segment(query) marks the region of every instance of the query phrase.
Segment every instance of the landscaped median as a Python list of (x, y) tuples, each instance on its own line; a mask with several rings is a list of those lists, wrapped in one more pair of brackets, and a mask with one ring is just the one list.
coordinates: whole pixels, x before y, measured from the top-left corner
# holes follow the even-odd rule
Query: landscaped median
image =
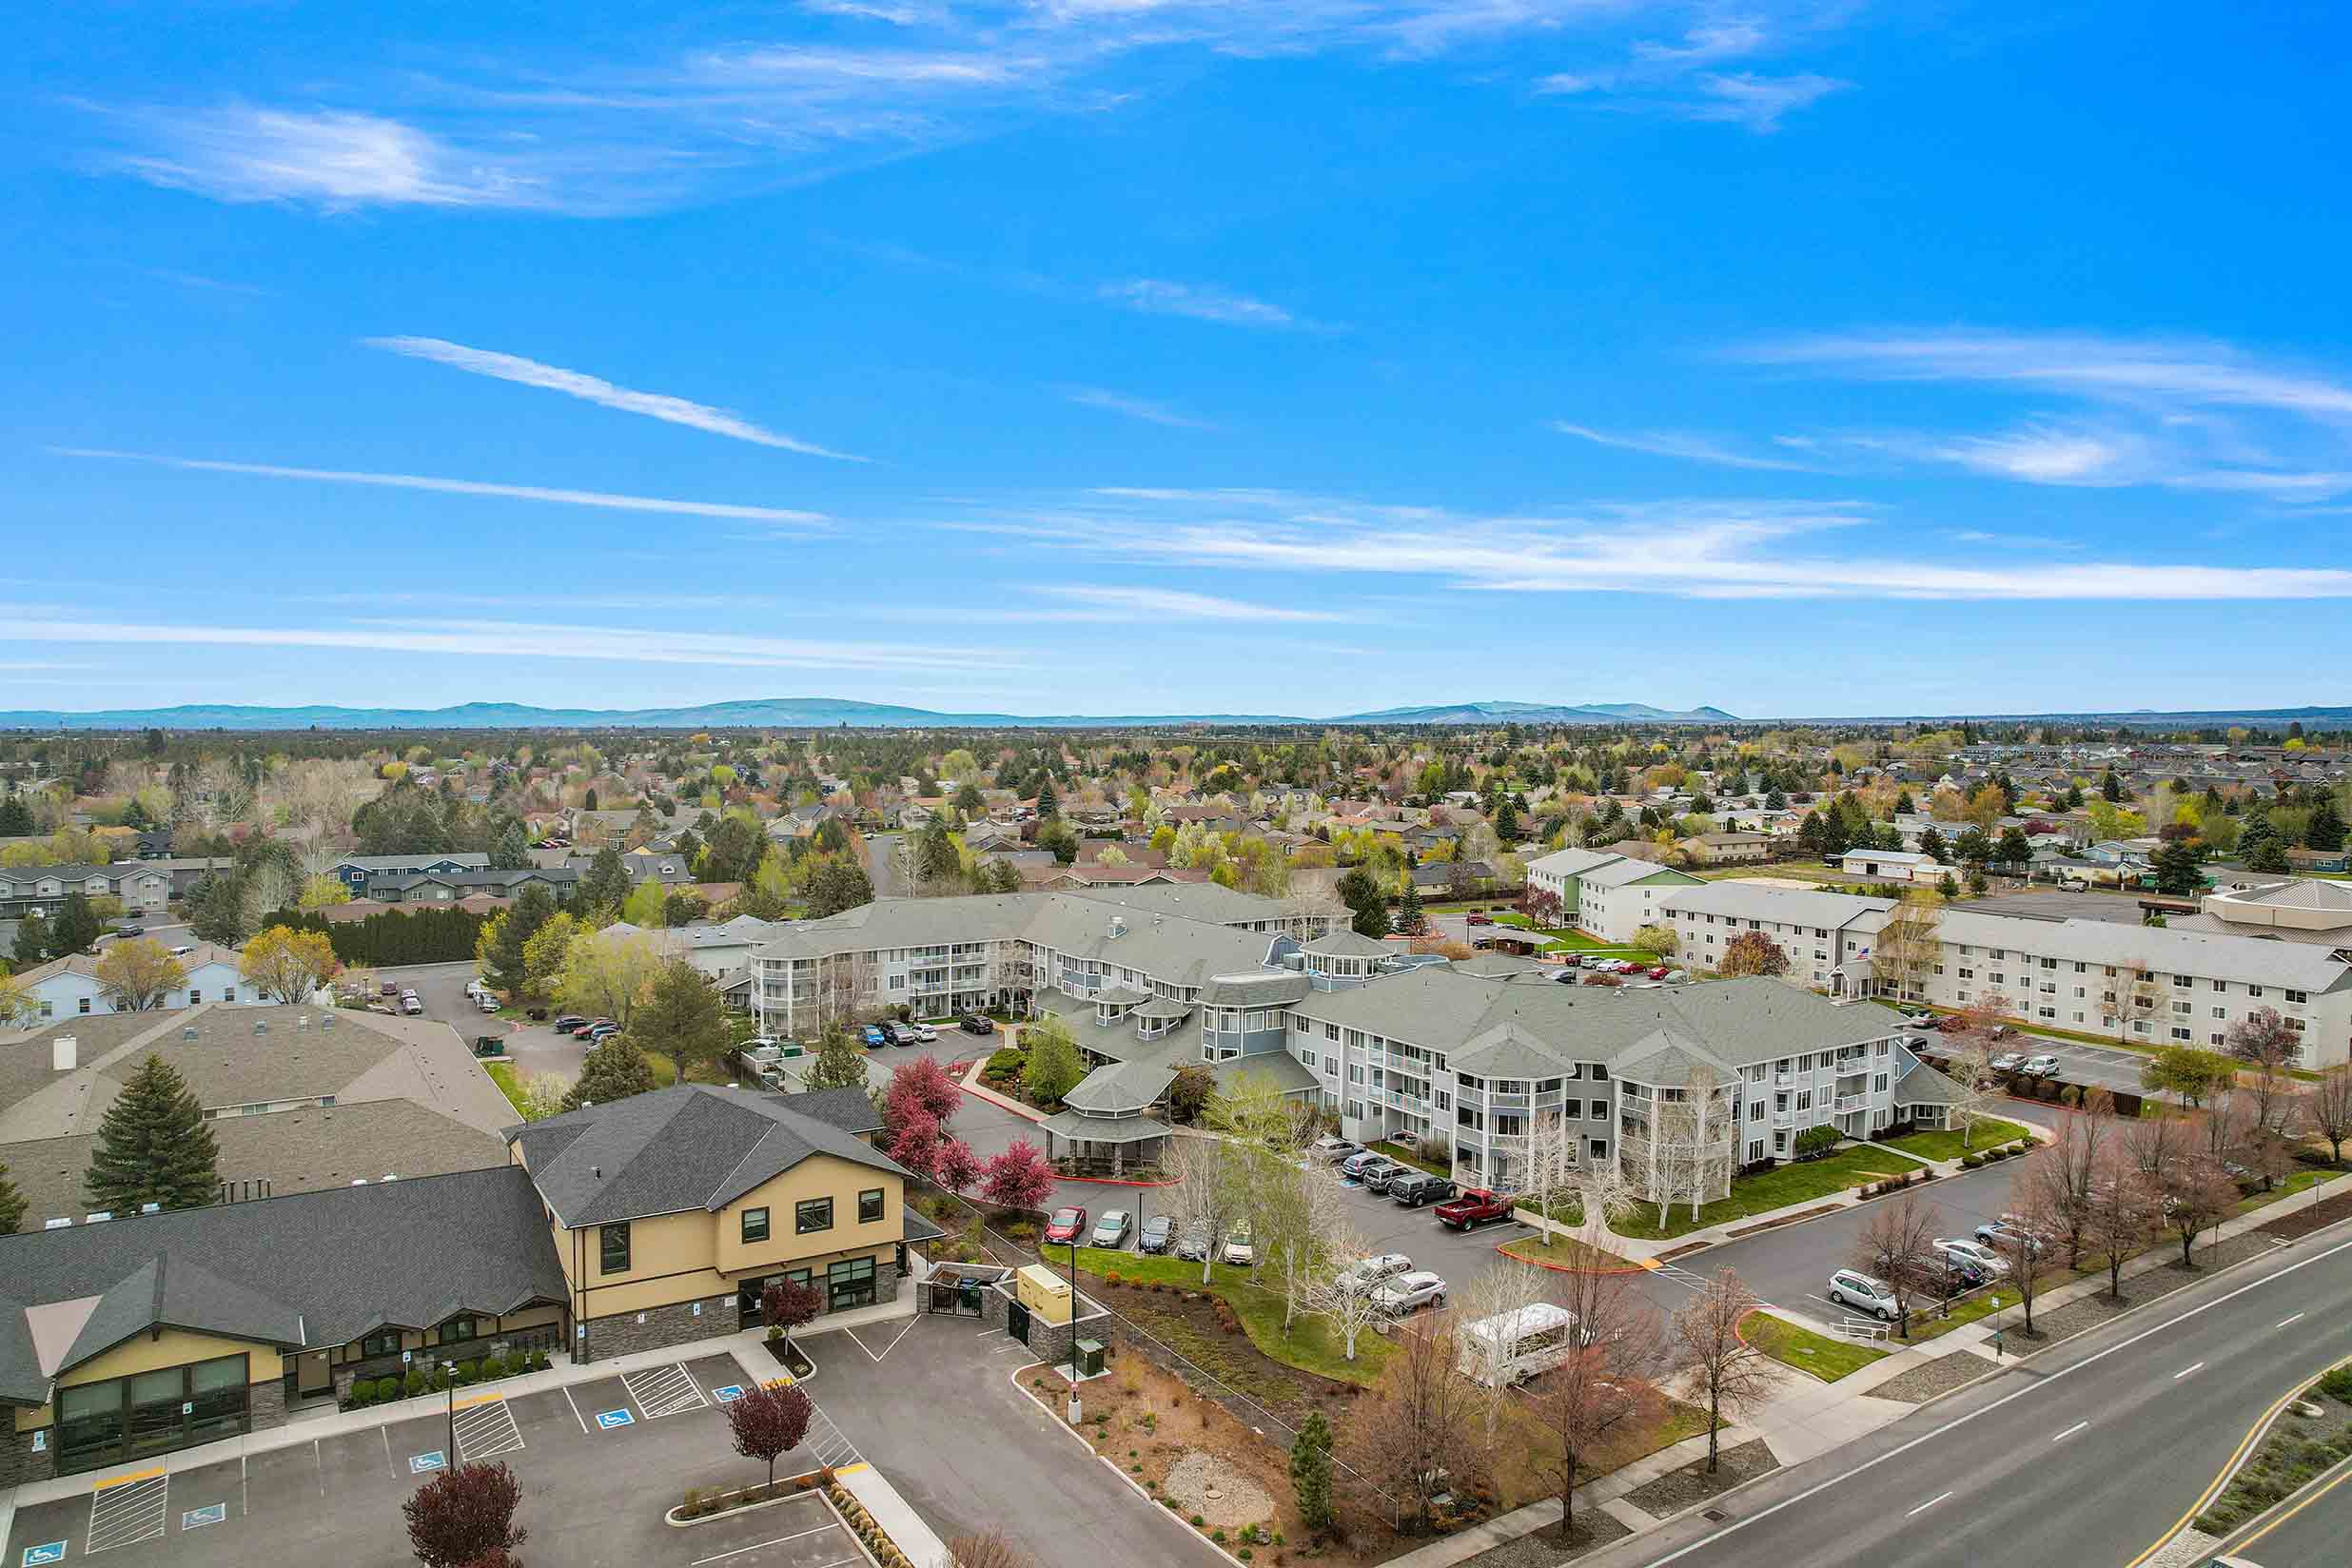
[(1742, 1341), (1772, 1359), (1826, 1382), (1834, 1382), (1881, 1361), (1893, 1352), (1825, 1335), (1758, 1309), (1742, 1318), (1736, 1329)]
[(1960, 1159), (1969, 1154), (1984, 1155), (1991, 1150), (2032, 1140), (2030, 1128), (2003, 1119), (1982, 1118), (1965, 1133), (1948, 1129), (1926, 1129), (1896, 1137), (1878, 1139), (1884, 1145), (1927, 1161), (1947, 1161)]
[(1593, 1245), (1565, 1232), (1521, 1238), (1500, 1244), (1497, 1249), (1505, 1256), (1555, 1272), (1613, 1274), (1641, 1272), (1641, 1264), (1619, 1254)]
[(1924, 1165), (1877, 1147), (1858, 1146), (1814, 1160), (1786, 1164), (1754, 1175), (1733, 1179), (1728, 1197), (1700, 1206), (1695, 1218), (1687, 1203), (1674, 1205), (1661, 1225), (1655, 1204), (1643, 1204), (1633, 1218), (1612, 1224), (1611, 1229), (1624, 1238), (1641, 1240), (1669, 1239), (1831, 1197), (1892, 1177), (1915, 1175), (1928, 1169)]

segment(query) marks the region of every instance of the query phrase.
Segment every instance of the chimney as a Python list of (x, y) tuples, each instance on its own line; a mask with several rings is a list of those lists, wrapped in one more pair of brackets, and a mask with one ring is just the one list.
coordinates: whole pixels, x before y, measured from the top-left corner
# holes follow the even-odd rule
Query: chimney
[(52, 1070), (64, 1072), (75, 1069), (78, 1060), (78, 1043), (73, 1035), (60, 1035), (52, 1039)]

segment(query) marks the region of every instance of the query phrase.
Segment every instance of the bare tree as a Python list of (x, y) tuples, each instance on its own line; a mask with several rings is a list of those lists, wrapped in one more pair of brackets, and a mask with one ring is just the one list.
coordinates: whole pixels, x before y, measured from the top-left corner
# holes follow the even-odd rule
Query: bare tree
[(1201, 1267), (1204, 1285), (1211, 1279), (1211, 1261), (1230, 1209), (1231, 1193), (1219, 1139), (1177, 1135), (1170, 1140), (1173, 1184), (1163, 1189), (1163, 1205), (1176, 1221), (1180, 1238), (1190, 1232), (1205, 1238)]
[(1962, 1132), (1964, 1150), (1971, 1147), (1974, 1127), (1982, 1121), (1992, 1119), (1993, 1071), (1994, 1045), (1989, 1034), (1972, 1030), (1957, 1038), (1949, 1060), (1948, 1074), (1960, 1089), (1960, 1095), (1948, 1106), (1949, 1123)]
[(1893, 1294), (1900, 1335), (1909, 1339), (1910, 1303), (1928, 1282), (1924, 1259), (1935, 1233), (1934, 1209), (1913, 1193), (1896, 1199), (1880, 1201), (1871, 1205), (1872, 1213), (1854, 1243), (1851, 1256), (1852, 1266), (1887, 1284)]
[(1740, 1337), (1739, 1323), (1761, 1303), (1729, 1266), (1718, 1269), (1674, 1315), (1693, 1389), (1702, 1398), (1710, 1416), (1708, 1473), (1717, 1470), (1720, 1429), (1727, 1417), (1735, 1419), (1760, 1406), (1780, 1383), (1784, 1368)]
[(1388, 1315), (1378, 1303), (1371, 1285), (1348, 1275), (1347, 1268), (1369, 1254), (1372, 1246), (1352, 1227), (1343, 1223), (1335, 1227), (1330, 1237), (1331, 1267), (1318, 1270), (1307, 1279), (1304, 1293), (1307, 1308), (1326, 1321), (1342, 1343), (1344, 1359), (1353, 1362), (1361, 1334), (1384, 1323)]
[(1899, 997), (1915, 1001), (1921, 999), (1923, 979), (1941, 953), (1942, 942), (1938, 929), (1943, 902), (1938, 894), (1925, 888), (1908, 891), (1899, 906), (1889, 913), (1874, 941), (1871, 955), (1873, 981)]
[(1552, 1301), (1570, 1314), (1571, 1347), (1563, 1359), (1531, 1384), (1533, 1410), (1548, 1440), (1544, 1465), (1561, 1500), (1561, 1540), (1573, 1533), (1573, 1493), (1582, 1460), (1613, 1431), (1654, 1416), (1663, 1405), (1657, 1382), (1673, 1369), (1675, 1341), (1663, 1317), (1628, 1275), (1584, 1271), (1557, 1275)]
[(2033, 1338), (2032, 1315), (2042, 1268), (2047, 1265), (2046, 1252), (2065, 1222), (2054, 1203), (2052, 1188), (2044, 1169), (2035, 1169), (2029, 1164), (2011, 1177), (2004, 1228), (1996, 1233), (1995, 1249), (2010, 1264), (2009, 1282), (2018, 1294), (2023, 1317), (2023, 1331), (2027, 1338)]
[(1033, 1558), (1020, 1549), (1000, 1527), (992, 1527), (985, 1531), (956, 1536), (946, 1542), (946, 1554), (932, 1568), (1034, 1568)]
[(2125, 1261), (2147, 1244), (2162, 1217), (2162, 1194), (2154, 1183), (2127, 1161), (2118, 1147), (2103, 1149), (2083, 1212), (2083, 1235), (2088, 1250), (2103, 1261), (2109, 1276), (2109, 1298), (2120, 1300), (2120, 1272)]
[(1303, 1170), (1289, 1164), (1280, 1178), (1284, 1189), (1280, 1202), (1268, 1205), (1269, 1226), (1260, 1239), (1261, 1257), (1270, 1250), (1280, 1253), (1284, 1274), (1285, 1336), (1300, 1313), (1312, 1311), (1315, 1281), (1337, 1266), (1332, 1240), (1351, 1208), (1337, 1174), (1321, 1165)]
[(2280, 1072), (2295, 1064), (2302, 1055), (2302, 1035), (2276, 1009), (2259, 1008), (2226, 1032), (2224, 1043), (2228, 1054), (2254, 1068)]
[(2125, 1157), (2146, 1177), (2163, 1186), (2175, 1167), (2197, 1154), (2198, 1128), (2184, 1117), (2163, 1115), (2120, 1123), (2120, 1143)]
[(2068, 1269), (2078, 1268), (2085, 1245), (2086, 1213), (2093, 1186), (2116, 1125), (2109, 1098), (2103, 1092), (2091, 1095), (2083, 1109), (2062, 1112), (2053, 1141), (2029, 1159), (2029, 1166), (2048, 1186), (2049, 1207), (2067, 1243)]
[(2236, 1183), (2212, 1161), (2191, 1157), (2177, 1163), (2162, 1179), (2162, 1211), (2165, 1224), (2175, 1233), (2181, 1243), (2183, 1267), (2194, 1269), (2192, 1246), (2196, 1236), (2234, 1214), (2241, 1196)]
[(2119, 1040), (2126, 1038), (2127, 1026), (2149, 1022), (2164, 1004), (2164, 994), (2144, 956), (2123, 960), (2112, 978), (2113, 988), (2103, 992), (2103, 999), (2113, 1010), (2112, 1025)]
[(1337, 1457), (1352, 1471), (1369, 1480), (1411, 1510), (1402, 1527), (1424, 1530), (1432, 1519), (1431, 1500), (1441, 1493), (1467, 1489), (1486, 1477), (1490, 1460), (1477, 1408), (1478, 1387), (1457, 1371), (1457, 1344), (1450, 1314), (1432, 1314), (1404, 1328), (1375, 1383), (1353, 1406), (1339, 1434)]
[(2316, 1135), (2329, 1143), (2332, 1163), (2342, 1165), (2342, 1145), (2352, 1137), (2352, 1066), (2341, 1065), (2323, 1071), (2305, 1099), (2309, 1119)]
[(1657, 1088), (1650, 1099), (1635, 1102), (1632, 1127), (1620, 1140), (1621, 1164), (1636, 1190), (1657, 1205), (1659, 1225), (1663, 1229), (1674, 1203), (1688, 1200), (1695, 1223), (1702, 1204), (1724, 1196), (1729, 1190), (1736, 1126), (1726, 1089), (1712, 1070), (1702, 1065), (1694, 1068), (1684, 1087)]

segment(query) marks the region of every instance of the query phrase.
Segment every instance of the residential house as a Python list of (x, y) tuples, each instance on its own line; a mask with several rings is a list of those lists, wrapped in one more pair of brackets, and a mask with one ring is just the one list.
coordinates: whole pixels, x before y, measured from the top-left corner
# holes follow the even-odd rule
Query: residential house
[[(35, 967), (15, 977), (18, 985), (31, 999), (42, 1021), (115, 1012), (116, 1005), (97, 977), (97, 968), (107, 949), (103, 945), (95, 951), (70, 955)], [(207, 943), (198, 945), (178, 959), (185, 974), (181, 984), (163, 995), (157, 1005), (161, 1009), (185, 1009), (214, 1001), (268, 1006), (272, 1002), (258, 987), (243, 978), (236, 951)]]
[(489, 854), (479, 852), (452, 852), (436, 853), (404, 853), (382, 855), (352, 855), (342, 858), (331, 867), (328, 872), (345, 883), (355, 897), (367, 893), (372, 884), (383, 880), (488, 870)]
[(1849, 851), (1837, 858), (1846, 874), (1895, 882), (1935, 884), (1947, 873), (1947, 868), (1929, 854), (1914, 852), (1858, 849)]
[(79, 892), (89, 898), (115, 897), (128, 913), (150, 914), (163, 911), (172, 893), (170, 873), (152, 861), (127, 861), (108, 866), (78, 864), (0, 868), (0, 918), (18, 919), (34, 912), (53, 919), (71, 893)]

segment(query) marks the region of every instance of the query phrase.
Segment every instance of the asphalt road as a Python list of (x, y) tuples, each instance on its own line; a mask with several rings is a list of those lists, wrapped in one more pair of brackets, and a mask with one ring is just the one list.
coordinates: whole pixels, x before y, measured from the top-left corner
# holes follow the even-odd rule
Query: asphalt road
[(2352, 1555), (2352, 1466), (2332, 1472), (2312, 1490), (2225, 1543), (2225, 1551), (2265, 1568), (2340, 1568)]
[(2126, 1564), (2175, 1526), (2273, 1401), (2352, 1350), (2352, 1320), (2336, 1309), (2352, 1283), (2352, 1242), (2340, 1227), (2176, 1294), (2146, 1311), (2056, 1345), (2019, 1367), (1717, 1503), (1732, 1519), (1719, 1525), (1695, 1514), (1650, 1536), (1584, 1559), (1595, 1568), (1661, 1568), (1803, 1561), (1810, 1568), (1974, 1568), (1988, 1562), (2066, 1563), (2096, 1568)]

